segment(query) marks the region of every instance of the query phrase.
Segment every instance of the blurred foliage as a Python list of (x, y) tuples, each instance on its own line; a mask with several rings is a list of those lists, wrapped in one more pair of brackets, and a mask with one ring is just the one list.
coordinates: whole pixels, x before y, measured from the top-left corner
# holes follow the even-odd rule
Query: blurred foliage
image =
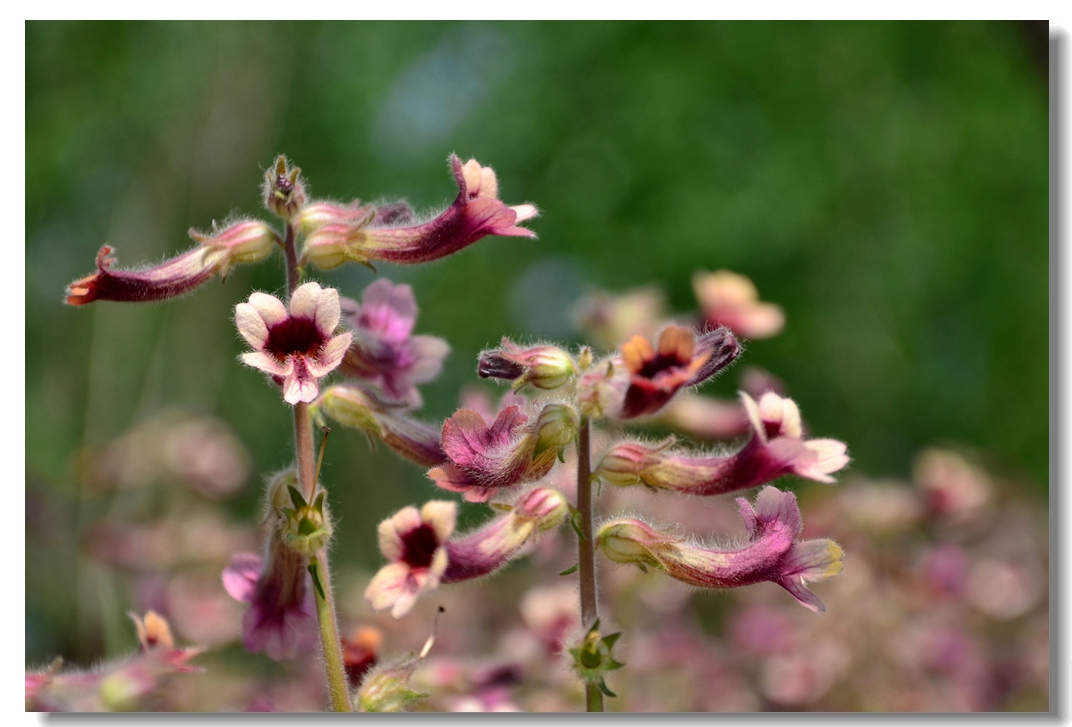
[[(460, 387), (474, 380), (475, 355), (501, 337), (571, 339), (570, 306), (584, 291), (658, 284), (678, 311), (695, 309), (689, 281), (693, 270), (728, 268), (747, 275), (789, 316), (784, 334), (749, 346), (743, 359), (783, 378), (817, 435), (844, 438), (859, 472), (904, 478), (914, 452), (934, 442), (976, 447), (995, 470), (1034, 484), (1034, 496), (1044, 498), (1048, 474), (1047, 71), (1032, 55), (1021, 26), (996, 23), (195, 23), (29, 22), (26, 47), (26, 460), (29, 518), (59, 497), (78, 502), (57, 546), (28, 527), (26, 658), (35, 663), (58, 653), (85, 662), (118, 647), (102, 636), (101, 612), (123, 610), (76, 560), (79, 529), (108, 504), (81, 483), (78, 452), (107, 442), (162, 409), (178, 406), (225, 420), (251, 451), (254, 473), (280, 468), (290, 461), (291, 417), (259, 373), (240, 367), (231, 311), (254, 288), (276, 292), (282, 285), (282, 262), (242, 269), (179, 301), (161, 305), (63, 306), (65, 284), (89, 272), (101, 243), (114, 245), (121, 267), (163, 258), (189, 246), (187, 227), (204, 229), (233, 212), (258, 213), (261, 171), (282, 151), (302, 167), (315, 194), (340, 199), (406, 198), (428, 210), (454, 197), (445, 157), (451, 150), (496, 168), (504, 202), (539, 204), (538, 241), (490, 238), (439, 264), (411, 269), (384, 267), (380, 274), (413, 284), (422, 311), (416, 331), (446, 337), (454, 347), (441, 380), (423, 388), (429, 420), (450, 415)], [(396, 509), (433, 493), (423, 473), (352, 431), (338, 431), (329, 444), (324, 477), (340, 520), (334, 558), (371, 568), (378, 564), (374, 524)], [(319, 277), (355, 298), (374, 275), (354, 265)], [(236, 502), (233, 517), (253, 520), (260, 488), (255, 473)], [(733, 371), (710, 388), (731, 395), (737, 384)]]

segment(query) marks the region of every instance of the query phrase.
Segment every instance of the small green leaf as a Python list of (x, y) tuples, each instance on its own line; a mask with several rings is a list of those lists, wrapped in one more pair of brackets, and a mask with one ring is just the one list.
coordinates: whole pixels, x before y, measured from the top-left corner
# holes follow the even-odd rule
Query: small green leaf
[(579, 567), (579, 562), (564, 570), (559, 573), (560, 576), (566, 576), (571, 574), (577, 571)]
[(307, 507), (307, 503), (301, 494), (299, 490), (292, 485), (288, 485), (288, 490), (294, 507), (298, 509)]
[(326, 596), (318, 576), (318, 570), (315, 563), (309, 563), (308, 569), (311, 575), (316, 590), (321, 600), (326, 601)]
[(611, 658), (607, 662), (603, 669), (608, 671), (612, 670), (616, 670), (621, 668), (625, 666), (624, 664), (617, 661)]
[(577, 535), (581, 540), (586, 540), (585, 536), (582, 531), (579, 524), (579, 520), (581, 519), (581, 514), (579, 511), (574, 513), (570, 520), (571, 527), (573, 528)]
[(313, 504), (313, 508), (316, 512), (321, 513), (323, 512), (323, 505), (325, 497), (326, 491), (321, 491), (315, 499)]
[(613, 634), (603, 637), (601, 641), (609, 649), (613, 648), (613, 646), (616, 642), (621, 636), (621, 632)]
[(617, 697), (617, 695), (608, 688), (606, 684), (604, 679), (601, 678), (597, 685), (602, 693), (609, 697)]

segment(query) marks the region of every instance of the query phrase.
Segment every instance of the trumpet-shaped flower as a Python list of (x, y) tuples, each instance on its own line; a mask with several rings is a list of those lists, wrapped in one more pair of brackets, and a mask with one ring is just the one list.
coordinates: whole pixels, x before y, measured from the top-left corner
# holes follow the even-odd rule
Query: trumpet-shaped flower
[(803, 440), (799, 409), (793, 401), (768, 391), (757, 404), (748, 394), (740, 394), (755, 435), (739, 452), (728, 456), (693, 456), (671, 448), (668, 443), (652, 446), (636, 442), (619, 442), (606, 453), (596, 470), (597, 476), (609, 483), (620, 486), (645, 485), (650, 487), (703, 496), (724, 494), (765, 484), (789, 473), (825, 483), (835, 482), (830, 474), (843, 468), (849, 461), (844, 442), (828, 439)]
[(522, 554), (524, 546), (540, 534), (560, 525), (568, 514), (569, 506), (563, 494), (549, 488), (536, 488), (519, 497), (513, 504), (500, 506), (507, 512), (465, 535), (452, 537), (458, 507), (453, 502), (437, 501), (426, 503), (419, 513), (415, 507), (406, 507), (379, 525), (380, 552), (391, 562), (379, 571), (369, 585), (364, 595), (375, 611), (390, 608), (392, 616), (398, 618), (409, 612), (418, 597), (424, 592), (434, 590), (438, 585), (475, 579), (494, 572)]
[(576, 436), (578, 421), (576, 413), (572, 408), (561, 404), (550, 404), (542, 410), (534, 423), (516, 406), (508, 406), (501, 411), (492, 423), (476, 412), (462, 409), (444, 422), (442, 434), (443, 449), (450, 461), (429, 471), (428, 476), (441, 488), (464, 493), (466, 501), (485, 502), (502, 489), (541, 478), (550, 471), (563, 448)]
[(740, 347), (728, 329), (722, 328), (696, 335), (686, 327), (670, 325), (659, 334), (657, 348), (646, 338), (636, 335), (621, 346), (621, 355), (589, 369), (581, 379), (577, 395), (587, 416), (610, 416), (625, 419), (652, 414), (660, 410), (681, 388), (699, 385), (707, 381), (731, 363), (740, 354)]
[(190, 236), (201, 245), (157, 265), (137, 270), (113, 270), (112, 246), (105, 245), (100, 248), (96, 260), (97, 272), (68, 285), (66, 302), (70, 305), (84, 305), (97, 300), (107, 300), (120, 302), (147, 302), (164, 300), (182, 295), (205, 283), (218, 273), (225, 277), (234, 265), (260, 261), (267, 257), (282, 241), (276, 232), (263, 222), (251, 220), (238, 222), (215, 234), (202, 234), (190, 229)]
[(770, 581), (782, 586), (802, 605), (816, 613), (826, 610), (824, 604), (806, 588), (806, 583), (822, 581), (841, 572), (844, 552), (831, 540), (798, 541), (803, 525), (795, 495), (767, 486), (758, 494), (754, 508), (745, 498), (738, 498), (737, 503), (748, 533), (748, 544), (736, 549), (704, 548), (633, 518), (618, 518), (602, 525), (595, 536), (596, 545), (613, 561), (658, 568), (677, 580), (702, 588), (732, 588)]
[(236, 553), (222, 575), (225, 591), (237, 600), (251, 605), (242, 618), (243, 646), (251, 653), (264, 652), (268, 657), (278, 661), (293, 658), (299, 651), (309, 647), (315, 638), (316, 620), (311, 589), (307, 581), (306, 559), (279, 539), (273, 539), (269, 549), (269, 556), (266, 561), (254, 553)]
[(251, 295), (248, 302), (236, 305), (236, 325), (241, 334), (255, 351), (241, 355), (243, 362), (268, 374), (283, 387), (284, 400), (289, 403), (310, 402), (317, 396), (319, 379), (338, 367), (353, 338), (350, 332), (333, 335), (341, 317), (338, 292), (331, 288), (322, 289), (316, 282), (309, 282), (298, 287), (291, 298), (289, 312), (280, 300), (270, 295), (256, 292)]
[(406, 284), (395, 285), (381, 278), (365, 289), (361, 303), (345, 298), (340, 299), (345, 322), (352, 329), (353, 341), (341, 363), (340, 373), (378, 385), (389, 398), (406, 402), (414, 408), (421, 406), (421, 397), (415, 385), (432, 381), (442, 370), (443, 359), (450, 350), (444, 339), (427, 335), (411, 335), (417, 317), (417, 308), (412, 288)]
[(453, 204), (428, 222), (413, 224), (408, 214), (371, 215), (354, 221), (343, 220), (326, 222), (305, 238), (304, 257), (317, 267), (329, 269), (351, 261), (366, 263), (379, 260), (401, 264), (423, 263), (442, 258), (460, 250), (488, 235), (536, 237), (531, 230), (516, 225), (521, 222), (539, 214), (533, 205), (507, 206), (498, 199), (497, 180), (493, 170), (471, 159), (463, 165), (457, 156), (451, 154), (450, 161), (459, 192)]

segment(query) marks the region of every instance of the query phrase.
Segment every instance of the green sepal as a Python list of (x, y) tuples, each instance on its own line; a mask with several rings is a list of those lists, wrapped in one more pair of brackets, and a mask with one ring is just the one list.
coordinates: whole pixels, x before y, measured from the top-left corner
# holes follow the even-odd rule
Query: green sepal
[(618, 632), (617, 633), (606, 636), (601, 639), (602, 643), (609, 649), (613, 648), (613, 646), (623, 633)]
[(326, 596), (318, 576), (318, 570), (315, 563), (311, 563), (307, 566), (311, 576), (316, 590), (321, 600), (326, 601)]
[(560, 572), (558, 575), (563, 576), (567, 576), (575, 572), (579, 569), (579, 562)]
[(511, 505), (506, 503), (496, 502), (487, 502), (488, 506), (492, 508), (501, 512), (512, 512), (515, 508)]
[(603, 678), (601, 678), (597, 684), (597, 686), (604, 695), (614, 698), (618, 696), (608, 688)]
[(298, 489), (291, 485), (287, 486), (292, 503), (296, 509), (306, 508), (308, 504)]
[(617, 661), (612, 658), (608, 660), (607, 665), (603, 667), (605, 671), (615, 670), (619, 669), (625, 666), (625, 664)]
[(317, 512), (323, 514), (323, 506), (326, 492), (322, 490), (315, 499), (313, 505), (313, 509)]

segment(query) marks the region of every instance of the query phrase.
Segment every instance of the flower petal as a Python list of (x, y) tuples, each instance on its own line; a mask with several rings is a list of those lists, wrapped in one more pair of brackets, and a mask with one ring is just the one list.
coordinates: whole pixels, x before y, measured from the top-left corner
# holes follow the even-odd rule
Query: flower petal
[(270, 328), (288, 317), (286, 308), (280, 300), (274, 296), (259, 292), (253, 292), (248, 299), (248, 304), (254, 307), (264, 321), (267, 327)]
[(252, 348), (259, 351), (263, 348), (268, 338), (268, 328), (258, 310), (248, 303), (239, 303), (235, 309), (235, 321), (238, 331)]
[(245, 603), (252, 603), (256, 585), (262, 566), (262, 558), (255, 553), (241, 552), (232, 556), (230, 563), (222, 572), (222, 581), (225, 589), (232, 598)]
[(315, 320), (318, 302), (321, 294), (321, 288), (317, 282), (308, 282), (298, 287), (291, 296), (290, 305), (290, 315), (294, 317)]
[(293, 364), (292, 359), (288, 357), (286, 361), (282, 362), (270, 355), (259, 352), (248, 352), (241, 355), (242, 360), (246, 365), (256, 368), (272, 375), (283, 378), (289, 375), (293, 369)]

